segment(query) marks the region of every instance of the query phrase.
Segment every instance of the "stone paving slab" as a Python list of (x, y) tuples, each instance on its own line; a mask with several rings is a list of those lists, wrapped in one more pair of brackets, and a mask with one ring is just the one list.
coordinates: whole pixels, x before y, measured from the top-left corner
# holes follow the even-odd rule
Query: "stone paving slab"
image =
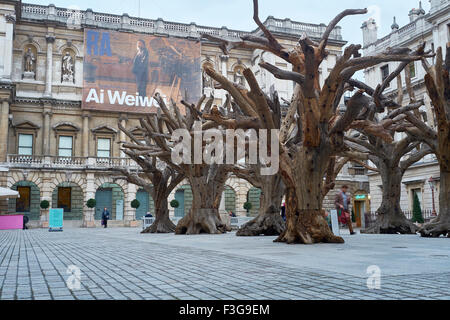
[[(241, 238), (231, 234), (215, 236), (210, 235), (192, 236), (157, 235), (140, 235), (138, 229), (67, 229), (61, 233), (50, 233), (46, 230), (0, 231), (0, 300), (24, 299), (47, 300), (93, 300), (150, 300), (159, 299), (170, 300), (291, 299), (297, 300), (312, 299), (352, 300), (361, 299), (377, 299), (381, 300), (402, 299), (447, 300), (450, 296), (449, 239), (424, 239), (414, 236), (345, 236), (346, 245), (320, 245), (310, 246), (275, 244), (272, 237)], [(372, 265), (380, 266), (381, 273), (381, 290), (370, 290), (367, 286), (367, 268)], [(73, 265), (80, 269), (80, 288), (68, 288), (67, 283), (73, 284), (74, 276), (67, 268)]]

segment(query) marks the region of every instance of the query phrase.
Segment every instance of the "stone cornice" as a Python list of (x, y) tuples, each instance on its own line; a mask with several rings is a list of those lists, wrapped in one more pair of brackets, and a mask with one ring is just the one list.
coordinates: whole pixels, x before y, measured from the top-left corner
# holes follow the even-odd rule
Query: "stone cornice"
[(14, 100), (15, 105), (16, 104), (26, 104), (43, 105), (47, 104), (48, 105), (58, 106), (81, 107), (81, 102), (79, 101), (61, 100), (57, 99), (39, 98), (16, 97)]

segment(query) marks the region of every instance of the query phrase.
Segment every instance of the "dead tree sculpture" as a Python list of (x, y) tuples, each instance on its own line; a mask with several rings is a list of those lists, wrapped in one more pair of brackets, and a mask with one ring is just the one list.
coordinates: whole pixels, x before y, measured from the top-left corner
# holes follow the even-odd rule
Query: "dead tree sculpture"
[[(362, 120), (354, 121), (351, 127), (360, 133), (345, 138), (347, 144), (357, 151), (362, 151), (368, 155), (366, 160), (373, 162), (376, 166), (372, 170), (379, 172), (382, 180), (382, 202), (377, 211), (377, 219), (374, 225), (367, 229), (361, 231), (362, 233), (383, 234), (415, 234), (417, 230), (416, 226), (406, 218), (400, 207), (401, 191), (401, 184), (405, 171), (412, 165), (427, 155), (432, 153), (432, 149), (421, 143), (421, 141), (412, 135), (408, 134), (400, 140), (394, 141), (396, 132), (404, 132), (412, 126), (405, 119), (405, 113), (413, 112), (418, 115), (418, 109), (424, 104), (423, 100), (417, 102), (411, 87), (408, 64), (404, 62), (399, 65), (397, 69), (384, 80), (382, 84), (375, 89), (366, 90), (372, 92), (372, 101)], [(398, 92), (397, 103), (384, 98), (383, 92), (396, 77), (398, 84)], [(410, 98), (410, 103), (402, 108), (403, 96), (401, 72), (405, 71), (406, 84)], [(411, 55), (419, 55), (424, 54), (424, 43)], [(389, 104), (387, 115), (379, 117), (376, 111), (383, 111)], [(355, 86), (361, 88), (361, 84), (354, 81), (349, 81)], [(368, 121), (377, 125), (367, 126)], [(380, 135), (381, 132), (385, 133), (381, 139)]]
[[(301, 38), (298, 45), (289, 50), (284, 48), (260, 20), (258, 14), (258, 1), (254, 0), (254, 20), (263, 33), (264, 37), (250, 35), (242, 36), (240, 41), (229, 41), (208, 35), (203, 36), (208, 39), (219, 43), (225, 54), (235, 48), (248, 48), (265, 50), (283, 59), (293, 66), (292, 71), (282, 70), (273, 65), (266, 63), (259, 64), (278, 78), (297, 82), (288, 115), (283, 122), (280, 132), (281, 137), (294, 126), (298, 127), (294, 145), (289, 148), (280, 143), (280, 170), (287, 189), (286, 203), (287, 227), (277, 240), (281, 242), (310, 244), (322, 242), (343, 243), (343, 239), (332, 234), (322, 213), (322, 205), (324, 194), (324, 178), (329, 170), (330, 162), (344, 147), (344, 134), (368, 102), (363, 91), (356, 93), (349, 102), (345, 114), (338, 116), (336, 111), (345, 89), (345, 83), (358, 71), (387, 61), (403, 61), (408, 62), (419, 60), (423, 57), (406, 54), (401, 50), (391, 50), (376, 56), (361, 57), (359, 53), (361, 46), (353, 45), (348, 46), (338, 61), (322, 87), (319, 81), (319, 66), (328, 54), (326, 49), (329, 36), (341, 19), (349, 15), (365, 14), (368, 10), (346, 10), (341, 13), (328, 25), (319, 43), (309, 39), (306, 35)], [(256, 119), (259, 127), (271, 130), (276, 128), (273, 122), (272, 112), (254, 75), (250, 69), (243, 70), (250, 89), (249, 93), (237, 88), (227, 79), (207, 66), (205, 72), (228, 91), (245, 114)], [(297, 126), (296, 119), (300, 121)]]
[(166, 164), (158, 160), (156, 156), (152, 156), (150, 152), (153, 144), (151, 139), (146, 138), (144, 142), (124, 127), (119, 122), (119, 127), (129, 138), (131, 142), (121, 142), (121, 148), (124, 153), (138, 164), (142, 170), (134, 172), (128, 169), (122, 168), (114, 168), (114, 170), (122, 175), (120, 178), (127, 180), (129, 182), (141, 187), (151, 195), (155, 206), (155, 222), (149, 227), (145, 229), (142, 233), (170, 233), (174, 232), (176, 227), (174, 223), (169, 219), (168, 198), (171, 193), (185, 178), (183, 174), (178, 172)]
[[(207, 164), (200, 156), (200, 161), (196, 160), (197, 155), (203, 156), (206, 151), (206, 144), (203, 138), (203, 129), (200, 109), (206, 97), (203, 97), (196, 106), (183, 102), (186, 109), (186, 115), (182, 114), (178, 106), (172, 101), (170, 110), (161, 96), (156, 93), (155, 98), (163, 113), (154, 117), (148, 116), (140, 120), (141, 126), (151, 140), (147, 145), (143, 146), (136, 142), (125, 146), (128, 150), (132, 150), (136, 156), (143, 156), (156, 157), (187, 179), (191, 187), (193, 196), (192, 208), (184, 218), (180, 220), (175, 230), (175, 234), (193, 234), (208, 233), (212, 234), (223, 233), (227, 231), (227, 226), (222, 221), (218, 211), (225, 184), (230, 175), (230, 167), (222, 164)], [(182, 151), (183, 157), (179, 163), (174, 162), (173, 155), (178, 153)], [(206, 103), (206, 108), (210, 108), (215, 98), (211, 98)]]
[(439, 207), (439, 214), (437, 218), (424, 226), (419, 231), (423, 237), (438, 237), (442, 235), (446, 235), (450, 237), (450, 99), (450, 85), (449, 81), (450, 59), (450, 48), (447, 44), (447, 55), (444, 62), (443, 57), (442, 48), (438, 48), (436, 56), (436, 61), (434, 66), (430, 66), (426, 59), (422, 59), (423, 65), (427, 73), (425, 80), (429, 95), (434, 107), (434, 112), (437, 122), (437, 131), (423, 122), (419, 118), (411, 112), (407, 113), (407, 119), (414, 127), (407, 130), (409, 134), (413, 135), (430, 146), (437, 158), (440, 166), (440, 184)]
[[(281, 203), (285, 193), (285, 188), (280, 172), (273, 175), (265, 175), (261, 174), (261, 170), (264, 166), (259, 162), (256, 164), (249, 164), (247, 160), (244, 164), (236, 164), (231, 171), (239, 178), (246, 180), (255, 187), (261, 189), (261, 195), (259, 212), (256, 218), (243, 225), (237, 232), (237, 236), (256, 236), (263, 235), (268, 236), (279, 235), (285, 230), (285, 223), (280, 214)], [(203, 114), (203, 118), (209, 121), (216, 123), (218, 127), (225, 129), (237, 129), (240, 127), (250, 127), (252, 122), (251, 118), (245, 116), (236, 103), (232, 101), (229, 95), (227, 96), (226, 108), (222, 108), (223, 112), (216, 107), (209, 110), (204, 110)], [(281, 107), (277, 92), (272, 92), (271, 97), (266, 96), (265, 98), (272, 111), (271, 117), (275, 127), (279, 129), (281, 125)], [(246, 146), (244, 156), (248, 161), (250, 149)], [(245, 91), (245, 88), (235, 83), (235, 87)], [(256, 138), (259, 133), (255, 132)]]

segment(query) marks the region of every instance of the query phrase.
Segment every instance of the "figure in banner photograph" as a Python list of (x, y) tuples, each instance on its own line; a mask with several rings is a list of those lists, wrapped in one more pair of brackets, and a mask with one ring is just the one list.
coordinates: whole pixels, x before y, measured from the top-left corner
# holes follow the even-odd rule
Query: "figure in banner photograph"
[(133, 61), (133, 66), (132, 71), (136, 78), (137, 92), (140, 97), (147, 97), (147, 91), (149, 67), (149, 52), (147, 48), (144, 40), (140, 39), (137, 43), (137, 52), (135, 57)]

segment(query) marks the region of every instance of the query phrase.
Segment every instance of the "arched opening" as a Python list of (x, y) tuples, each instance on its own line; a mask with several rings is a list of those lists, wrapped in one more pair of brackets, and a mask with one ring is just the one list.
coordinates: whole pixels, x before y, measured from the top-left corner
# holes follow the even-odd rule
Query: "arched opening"
[(154, 203), (153, 199), (149, 193), (143, 189), (139, 189), (136, 194), (136, 198), (139, 202), (140, 203), (140, 207), (136, 210), (136, 215), (135, 219), (137, 220), (141, 220), (147, 213), (152, 213), (150, 214), (154, 215)]
[(249, 215), (254, 216), (258, 215), (259, 210), (260, 206), (261, 194), (261, 189), (253, 187), (248, 191), (247, 196), (247, 202), (250, 202), (252, 205), (252, 207), (249, 213)]
[(175, 213), (175, 217), (183, 218), (187, 213), (188, 213), (192, 206), (193, 197), (192, 195), (192, 191), (190, 185), (185, 185), (181, 187), (175, 192), (175, 200), (177, 200), (179, 204), (179, 207), (174, 209)]
[(230, 186), (226, 186), (224, 191), (225, 209), (227, 213), (232, 212), (235, 214), (237, 214), (236, 207), (236, 194), (235, 190), (231, 187)]
[(64, 214), (63, 216), (64, 220), (72, 221), (75, 220), (82, 220), (83, 216), (83, 210), (84, 200), (83, 191), (80, 186), (74, 183), (69, 182), (65, 182), (58, 185), (54, 190), (52, 194), (52, 208), (64, 209)]
[(105, 207), (109, 211), (111, 220), (123, 220), (124, 214), (124, 193), (122, 189), (119, 185), (112, 183), (105, 183), (97, 189), (95, 197), (96, 201), (95, 220), (101, 220), (103, 210)]
[(28, 181), (21, 181), (13, 185), (11, 189), (19, 192), (21, 198), (15, 199), (9, 199), (8, 204), (8, 211), (12, 213), (18, 213), (23, 214), (28, 217), (30, 221), (36, 221), (40, 220), (40, 190), (37, 185), (32, 182)]

